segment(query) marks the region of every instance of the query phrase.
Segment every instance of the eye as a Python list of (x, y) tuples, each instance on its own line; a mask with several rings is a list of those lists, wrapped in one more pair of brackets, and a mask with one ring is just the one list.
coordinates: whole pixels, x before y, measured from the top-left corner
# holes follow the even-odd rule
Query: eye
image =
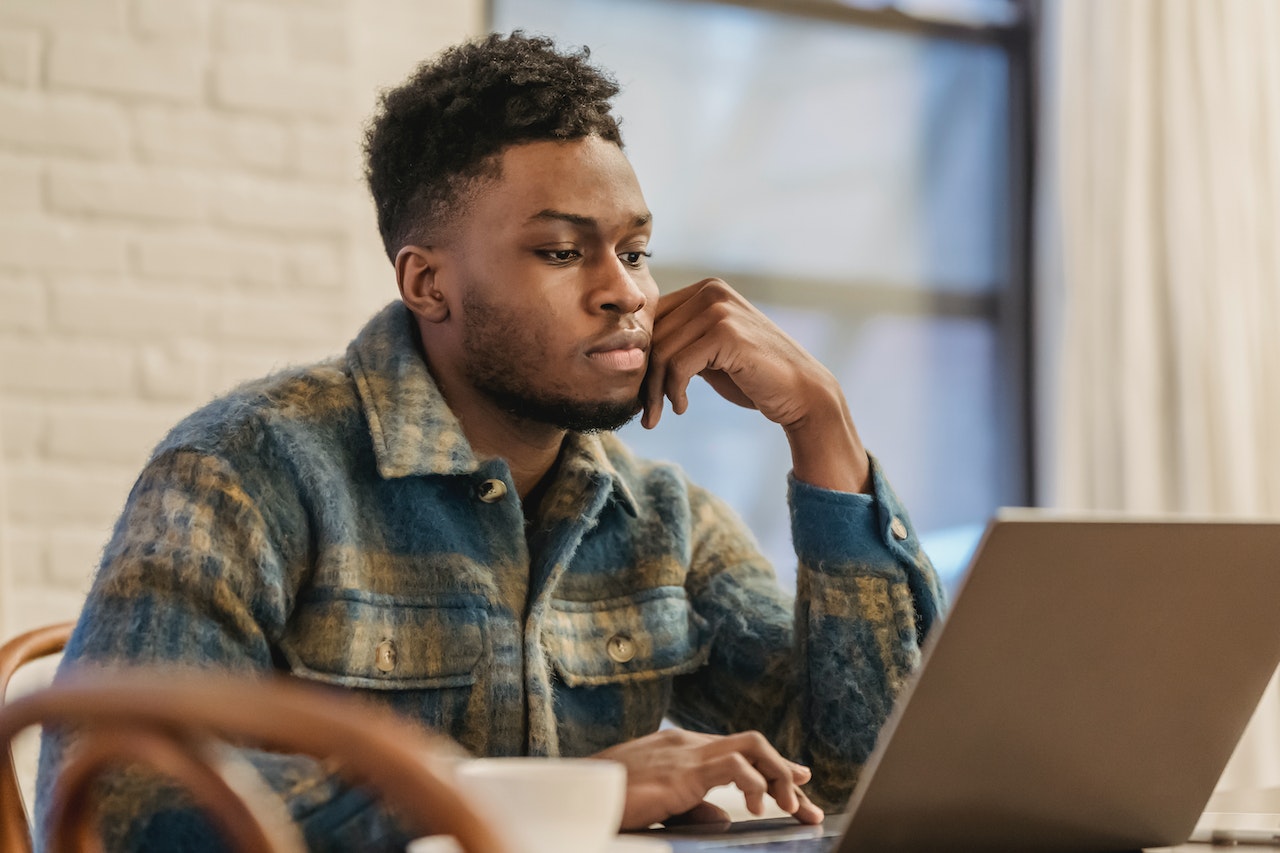
[(644, 266), (644, 260), (652, 256), (652, 253), (647, 251), (632, 251), (623, 253), (619, 257), (623, 259), (626, 264), (632, 267), (638, 268)]
[(567, 264), (581, 257), (581, 253), (576, 250), (570, 249), (539, 250), (538, 254), (554, 264)]

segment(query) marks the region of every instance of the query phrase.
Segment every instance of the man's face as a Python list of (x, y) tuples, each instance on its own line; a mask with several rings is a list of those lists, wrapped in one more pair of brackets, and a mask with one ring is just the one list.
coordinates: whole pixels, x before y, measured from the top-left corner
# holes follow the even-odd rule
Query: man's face
[(436, 281), (460, 295), (459, 340), (454, 348), (464, 382), (504, 410), (528, 420), (576, 430), (616, 429), (640, 411), (639, 390), (645, 372), (658, 290), (646, 264), (651, 218), (631, 166), (618, 147), (595, 136), (568, 142), (535, 142), (508, 148), (500, 157), (501, 175), (481, 182), (444, 250)]

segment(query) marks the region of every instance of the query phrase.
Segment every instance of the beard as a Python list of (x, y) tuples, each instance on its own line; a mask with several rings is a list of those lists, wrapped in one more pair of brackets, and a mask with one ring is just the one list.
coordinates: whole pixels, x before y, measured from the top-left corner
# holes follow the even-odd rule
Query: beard
[(464, 369), (471, 385), (508, 413), (522, 419), (566, 430), (585, 433), (617, 430), (632, 420), (643, 408), (638, 394), (627, 401), (587, 400), (573, 397), (549, 383), (545, 368), (547, 345), (539, 330), (515, 312), (505, 310), (467, 291), (463, 297), (464, 326), (463, 331)]

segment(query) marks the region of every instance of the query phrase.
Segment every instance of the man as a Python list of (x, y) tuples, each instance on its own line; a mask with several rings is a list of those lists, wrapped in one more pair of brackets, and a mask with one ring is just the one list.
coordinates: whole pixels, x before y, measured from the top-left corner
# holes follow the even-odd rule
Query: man
[[(661, 296), (646, 264), (652, 222), (608, 104), (618, 88), (581, 55), (561, 55), (549, 41), (516, 34), (455, 47), (385, 96), (366, 136), (367, 176), (402, 299), (372, 318), (343, 357), (247, 385), (191, 416), (161, 443), (130, 496), (67, 652), (68, 665), (181, 663), (246, 672), (280, 671), (357, 690), (455, 738), (473, 754), (600, 755), (624, 762), (629, 775), (624, 827), (710, 813), (702, 799), (710, 787), (734, 782), (757, 811), (766, 795), (807, 823), (847, 795), (940, 607), (937, 582), (902, 509), (862, 444), (833, 375), (724, 283), (713, 278)], [(667, 401), (680, 414), (694, 375), (782, 427), (794, 456), (790, 495), (799, 568), (797, 599), (784, 596), (749, 534), (728, 509), (673, 466), (636, 459), (609, 433), (636, 415), (655, 428)], [(406, 840), (391, 818), (299, 756), (251, 755), (315, 847), (394, 849)], [(111, 847), (192, 849), (213, 844), (212, 833), (175, 795), (145, 777), (114, 778), (104, 832)], [(63, 743), (51, 737), (42, 756), (43, 789), (60, 759)], [(657, 731), (668, 715), (688, 730)]]

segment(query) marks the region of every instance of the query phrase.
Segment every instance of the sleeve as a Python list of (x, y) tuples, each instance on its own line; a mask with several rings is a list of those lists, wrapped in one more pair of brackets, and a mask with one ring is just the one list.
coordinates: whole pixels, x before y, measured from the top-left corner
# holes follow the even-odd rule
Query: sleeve
[(846, 800), (904, 683), (920, 661), (920, 643), (940, 616), (945, 603), (938, 579), (905, 513), (876, 460), (872, 459), (873, 496), (833, 492), (790, 479), (789, 490), (794, 545), (799, 562), (794, 602), (779, 587), (773, 573), (740, 520), (723, 504), (695, 486), (691, 494), (694, 543), (688, 589), (693, 608), (708, 622), (713, 635), (708, 666), (677, 680), (671, 717), (683, 726), (704, 731), (727, 732), (758, 728), (782, 753), (814, 769), (808, 793), (824, 808), (840, 807)]
[[(110, 541), (63, 660), (58, 677), (88, 666), (196, 667), (248, 675), (273, 671), (273, 651), (293, 607), (293, 598), (310, 561), (307, 517), (297, 488), (267, 466), (233, 466), (219, 456), (181, 449), (159, 453), (136, 482)], [(271, 788), (314, 849), (381, 849), (378, 838), (386, 839), (385, 849), (404, 849), (405, 835), (359, 791), (345, 789), (313, 759), (245, 749), (243, 753)], [(220, 850), (223, 846), (217, 833), (180, 790), (151, 774), (128, 768), (106, 775), (99, 790), (103, 844), (107, 850)], [(74, 737), (51, 730), (43, 736), (36, 800), (37, 847), (44, 849), (51, 785)]]

